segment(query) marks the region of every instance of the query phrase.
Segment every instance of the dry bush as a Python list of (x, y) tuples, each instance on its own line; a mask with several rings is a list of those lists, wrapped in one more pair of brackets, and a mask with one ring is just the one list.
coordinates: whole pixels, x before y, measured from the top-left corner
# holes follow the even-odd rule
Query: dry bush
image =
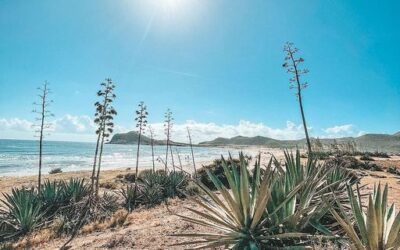
[(91, 223), (87, 224), (82, 227), (81, 232), (83, 234), (88, 234), (97, 231), (102, 231), (107, 229), (112, 228), (118, 227), (124, 225), (128, 215), (128, 212), (124, 209), (118, 209), (112, 216), (112, 217), (103, 221), (98, 220)]
[(0, 248), (1, 249), (29, 249), (34, 247), (45, 243), (56, 237), (55, 233), (54, 232), (51, 228), (46, 228), (48, 229), (43, 229), (30, 234), (25, 236), (21, 238), (17, 241), (15, 242), (11, 242), (1, 247)]
[(123, 235), (119, 235), (113, 237), (106, 243), (102, 246), (108, 249), (117, 248), (132, 248), (136, 245), (135, 244), (131, 237), (127, 237)]
[(118, 188), (118, 187), (117, 183), (116, 183), (112, 181), (106, 181), (108, 182), (104, 182), (100, 183), (100, 187), (102, 188), (109, 189), (113, 190)]

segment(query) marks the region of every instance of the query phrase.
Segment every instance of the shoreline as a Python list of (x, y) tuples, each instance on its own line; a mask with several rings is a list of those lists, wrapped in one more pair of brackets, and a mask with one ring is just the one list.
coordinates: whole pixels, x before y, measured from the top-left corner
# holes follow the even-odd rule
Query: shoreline
[[(12, 187), (20, 187), (24, 186), (28, 187), (36, 185), (37, 181), (37, 174), (33, 173), (20, 173), (17, 175), (0, 175), (0, 193), (9, 192)], [(85, 178), (89, 181), (92, 170), (88, 169), (87, 170), (69, 171), (61, 172), (63, 173), (51, 174), (47, 173), (42, 175), (42, 181), (49, 180), (64, 180), (72, 178)], [(263, 163), (267, 163), (272, 153), (278, 158), (283, 157), (283, 151), (277, 149), (253, 147), (245, 147), (247, 148), (242, 148), (244, 152), (252, 156), (253, 158), (260, 153), (261, 157)], [(105, 182), (114, 180), (118, 174), (134, 173), (135, 169), (134, 163), (129, 167), (117, 167), (110, 169), (103, 169), (100, 174), (100, 182)], [(219, 159), (221, 157), (211, 157), (206, 160), (202, 160), (196, 161), (196, 168), (198, 169), (205, 165), (212, 163), (215, 159)], [(193, 165), (183, 164), (183, 170), (190, 173), (193, 173)], [(144, 164), (139, 166), (139, 172), (148, 169), (152, 169), (152, 164)], [(162, 164), (157, 164), (155, 169), (163, 169)], [(237, 157), (237, 152), (231, 156), (233, 157)]]

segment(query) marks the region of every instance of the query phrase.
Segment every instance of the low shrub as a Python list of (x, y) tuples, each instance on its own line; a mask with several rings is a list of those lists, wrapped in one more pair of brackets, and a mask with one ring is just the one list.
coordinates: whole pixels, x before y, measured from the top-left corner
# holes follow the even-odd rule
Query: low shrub
[(136, 179), (136, 175), (133, 173), (129, 173), (124, 175), (124, 180), (131, 183), (134, 183)]
[(54, 168), (50, 170), (49, 173), (49, 174), (53, 174), (62, 173), (63, 172), (61, 168)]
[(366, 161), (374, 161), (374, 160), (369, 154), (365, 154), (359, 158), (361, 159), (359, 160)]
[(216, 188), (214, 184), (207, 173), (208, 171), (214, 175), (221, 181), (223, 185), (229, 188), (229, 184), (224, 172), (224, 170), (222, 164), (225, 163), (230, 170), (234, 165), (238, 172), (241, 172), (237, 165), (241, 162), (237, 159), (234, 159), (230, 157), (227, 161), (223, 158), (214, 160), (212, 164), (206, 165), (201, 168), (197, 170), (197, 179), (202, 183), (208, 188), (212, 190), (216, 190)]
[(187, 195), (191, 196), (200, 194), (201, 192), (200, 188), (192, 181), (189, 181), (187, 186), (186, 187), (185, 191)]
[(117, 211), (119, 209), (119, 205), (118, 202), (119, 198), (116, 194), (109, 192), (104, 192), (102, 196), (99, 198), (102, 209), (105, 212), (106, 216), (110, 215)]
[(108, 182), (104, 182), (100, 183), (99, 187), (100, 186), (102, 188), (108, 189), (112, 189), (113, 190), (118, 188), (117, 184), (114, 182), (106, 181)]
[(367, 161), (361, 162), (363, 161), (358, 160), (354, 157), (348, 156), (336, 156), (336, 157), (328, 159), (325, 163), (329, 166), (339, 166), (344, 168), (353, 169), (362, 169), (374, 171), (383, 171), (382, 167), (374, 163), (369, 162), (371, 161)]
[(138, 175), (139, 180), (140, 179), (145, 178), (145, 176), (146, 176), (153, 173), (152, 169), (145, 169), (141, 171), (140, 171)]
[(73, 223), (73, 221), (69, 219), (64, 215), (62, 214), (58, 214), (53, 220), (53, 221), (50, 227), (57, 236), (66, 235), (71, 234), (73, 231), (75, 227), (75, 223)]
[(312, 152), (312, 157), (315, 159), (321, 160), (325, 160), (329, 158), (332, 154), (333, 153), (321, 151), (314, 151), (316, 152)]
[(149, 208), (149, 207), (153, 207), (161, 203), (164, 199), (163, 191), (163, 187), (159, 184), (155, 184), (153, 185), (143, 185), (141, 189), (140, 200), (141, 204)]
[(365, 161), (363, 165), (363, 168), (367, 170), (376, 171), (383, 171), (383, 168), (380, 166), (374, 163), (370, 163), (369, 161)]
[(373, 157), (384, 158), (390, 158), (389, 154), (385, 152), (380, 152), (376, 151), (372, 153), (368, 153), (369, 155)]
[(391, 173), (396, 175), (400, 175), (400, 170), (395, 166), (389, 166), (387, 170), (388, 173)]
[(336, 157), (329, 159), (325, 162), (326, 165), (330, 166), (339, 166), (345, 168), (353, 169), (357, 169), (361, 168), (362, 164), (362, 162), (353, 157), (349, 156), (336, 156)]

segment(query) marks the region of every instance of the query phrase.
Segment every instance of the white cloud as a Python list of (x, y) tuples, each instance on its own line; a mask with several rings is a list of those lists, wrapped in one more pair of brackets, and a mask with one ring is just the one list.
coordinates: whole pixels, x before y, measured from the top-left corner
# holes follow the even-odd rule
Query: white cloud
[[(186, 127), (190, 127), (192, 138), (194, 143), (211, 140), (220, 137), (231, 138), (239, 135), (248, 137), (261, 136), (284, 140), (299, 139), (304, 138), (304, 131), (302, 126), (287, 120), (286, 126), (279, 128), (274, 128), (262, 123), (256, 123), (244, 120), (240, 120), (237, 124), (227, 124), (203, 123), (192, 120), (189, 120), (183, 123), (173, 125), (172, 134), (172, 140), (179, 142), (188, 142)], [(52, 121), (49, 139), (56, 140), (85, 141), (94, 141), (96, 137), (94, 133), (96, 127), (91, 117), (85, 115), (77, 116), (67, 114)], [(0, 138), (32, 139), (34, 134), (34, 129), (31, 121), (17, 118), (6, 119), (0, 117)], [(338, 125), (321, 130), (318, 136), (313, 129), (309, 128), (310, 133), (312, 137), (330, 138), (350, 136), (359, 136), (365, 133), (359, 130), (352, 124), (347, 124), (343, 125)], [(155, 139), (165, 139), (164, 123), (154, 123), (150, 124), (155, 132)], [(135, 129), (133, 128), (128, 128), (117, 124), (114, 129), (115, 133), (124, 133)]]
[(6, 119), (2, 118), (1, 120), (0, 118), (0, 126), (2, 130), (8, 130), (27, 131), (31, 131), (32, 129), (32, 122), (22, 119), (16, 118)]
[[(89, 141), (95, 138), (94, 132), (95, 130), (95, 126), (92, 120), (89, 116), (75, 116), (67, 114), (59, 118), (53, 120), (49, 122), (52, 126), (47, 130), (50, 132), (49, 139), (58, 140), (72, 140), (70, 141), (78, 140)], [(0, 126), (2, 129), (0, 132), (0, 138), (15, 139), (32, 139), (35, 134), (35, 128), (33, 127), (34, 123), (28, 120), (16, 118), (12, 118), (8, 119), (2, 118), (0, 121)]]
[(96, 129), (92, 119), (91, 117), (85, 115), (81, 116), (75, 116), (67, 114), (60, 118), (53, 121), (52, 124), (52, 130), (56, 132), (65, 133), (92, 133)]
[[(304, 131), (302, 125), (297, 125), (292, 122), (288, 121), (285, 127), (281, 128), (272, 128), (262, 123), (255, 123), (248, 121), (242, 120), (237, 124), (226, 124), (206, 123), (202, 123), (191, 120), (189, 120), (184, 123), (178, 124), (174, 124), (172, 130), (172, 140), (182, 142), (187, 142), (187, 126), (190, 129), (193, 141), (194, 143), (211, 140), (217, 137), (222, 137), (229, 138), (241, 135), (249, 137), (256, 136), (262, 136), (280, 139), (298, 139), (304, 137)], [(163, 123), (155, 123), (151, 124), (155, 132), (155, 137), (158, 139), (164, 139), (165, 137)], [(129, 129), (124, 129), (125, 133)]]
[(324, 129), (323, 130), (324, 133), (323, 137), (330, 138), (349, 137), (354, 136), (359, 136), (364, 134), (366, 132), (358, 130), (354, 125), (350, 124), (346, 124), (344, 125), (338, 125)]

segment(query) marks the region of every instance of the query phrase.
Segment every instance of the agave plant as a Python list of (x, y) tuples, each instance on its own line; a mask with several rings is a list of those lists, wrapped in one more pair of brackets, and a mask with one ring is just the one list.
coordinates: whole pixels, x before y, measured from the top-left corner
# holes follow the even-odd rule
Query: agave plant
[(368, 205), (365, 212), (363, 211), (360, 192), (360, 189), (357, 185), (356, 190), (357, 195), (354, 194), (353, 190), (349, 185), (348, 192), (351, 203), (352, 210), (355, 220), (355, 226), (354, 228), (352, 219), (343, 211), (343, 207), (340, 202), (336, 202), (341, 209), (341, 215), (331, 208), (331, 211), (345, 232), (349, 239), (351, 249), (362, 250), (375, 250), (398, 249), (400, 248), (400, 213), (396, 213), (395, 205), (393, 203), (389, 208), (387, 205), (388, 187), (387, 183), (382, 193), (380, 183), (376, 189), (375, 185), (373, 194), (368, 196)]
[(3, 228), (0, 238), (9, 239), (21, 235), (25, 234), (40, 226), (41, 220), (43, 217), (44, 213), (41, 211), (42, 205), (34, 189), (30, 189), (20, 188), (22, 189), (13, 188), (10, 194), (4, 193), (4, 199), (1, 200), (1, 202), (4, 206), (0, 207), (0, 214), (2, 214), (4, 218), (0, 226)]
[(153, 184), (155, 185), (142, 185), (141, 188), (140, 199), (141, 203), (147, 207), (152, 207), (161, 203), (164, 199), (163, 191), (163, 187), (162, 186), (158, 184)]
[[(350, 175), (336, 168), (329, 168), (324, 165), (320, 165), (314, 158), (309, 158), (305, 164), (301, 163), (300, 152), (297, 150), (295, 155), (285, 150), (285, 166), (282, 166), (275, 158), (274, 163), (277, 172), (274, 176), (275, 180), (271, 187), (271, 198), (267, 205), (267, 210), (270, 212), (275, 211), (277, 207), (280, 207), (277, 212), (271, 215), (271, 224), (279, 227), (279, 231), (291, 232), (292, 231), (298, 231), (312, 233), (321, 233), (325, 235), (333, 235), (333, 225), (335, 221), (329, 212), (330, 206), (322, 200), (333, 200), (333, 193), (336, 193), (336, 198), (340, 198), (343, 203), (348, 203), (348, 199), (343, 199), (346, 195), (346, 186), (351, 180)], [(293, 189), (300, 185), (298, 193), (289, 200), (287, 200), (287, 196)], [(283, 206), (280, 204), (285, 203)]]
[(230, 192), (214, 174), (208, 172), (209, 177), (222, 196), (218, 196), (200, 182), (196, 182), (200, 189), (207, 195), (209, 199), (199, 196), (200, 200), (194, 199), (195, 202), (203, 208), (205, 212), (200, 211), (190, 208), (186, 208), (201, 217), (200, 219), (179, 215), (182, 218), (187, 221), (214, 229), (221, 233), (180, 234), (177, 236), (192, 237), (200, 237), (201, 239), (197, 241), (187, 241), (176, 245), (183, 245), (199, 243), (202, 244), (197, 248), (211, 248), (224, 246), (235, 249), (263, 249), (268, 245), (273, 245), (273, 242), (280, 241), (289, 238), (309, 237), (309, 234), (296, 232), (282, 233), (275, 233), (269, 230), (267, 225), (270, 220), (270, 215), (274, 215), (277, 211), (296, 195), (302, 184), (296, 187), (287, 196), (285, 200), (270, 213), (266, 213), (266, 208), (267, 204), (271, 198), (271, 184), (273, 184), (274, 173), (270, 167), (261, 175), (259, 160), (255, 164), (254, 174), (251, 179), (247, 170), (248, 165), (242, 153), (240, 154), (239, 161), (240, 174), (235, 167), (229, 169), (224, 158), (221, 163), (224, 169), (224, 173), (231, 189)]
[(184, 190), (188, 183), (188, 176), (186, 173), (179, 171), (180, 172), (176, 171), (175, 172), (171, 172), (169, 173), (163, 188), (165, 198), (172, 198), (181, 195), (183, 190)]
[(120, 192), (124, 199), (124, 207), (130, 212), (134, 209), (137, 204), (138, 199), (140, 196), (140, 186), (139, 188), (139, 192), (135, 192), (135, 186), (133, 185), (127, 185), (126, 188), (122, 188)]
[(73, 202), (77, 202), (81, 200), (86, 196), (89, 194), (90, 189), (88, 185), (85, 180), (86, 179), (82, 179), (76, 178), (77, 179), (72, 178), (67, 182), (63, 182), (63, 184), (64, 196), (69, 200)]
[(43, 184), (40, 191), (39, 198), (42, 202), (43, 206), (42, 205), (43, 210), (45, 210), (47, 215), (52, 215), (56, 212), (59, 207), (67, 203), (67, 198), (65, 194), (64, 189), (65, 186), (63, 182), (59, 182), (46, 180)]
[(188, 176), (185, 172), (178, 171), (167, 173), (164, 171), (158, 171), (154, 172), (150, 171), (142, 171), (139, 176), (139, 182), (143, 188), (157, 186), (162, 192), (163, 199), (176, 197), (180, 195), (187, 185), (188, 183)]

